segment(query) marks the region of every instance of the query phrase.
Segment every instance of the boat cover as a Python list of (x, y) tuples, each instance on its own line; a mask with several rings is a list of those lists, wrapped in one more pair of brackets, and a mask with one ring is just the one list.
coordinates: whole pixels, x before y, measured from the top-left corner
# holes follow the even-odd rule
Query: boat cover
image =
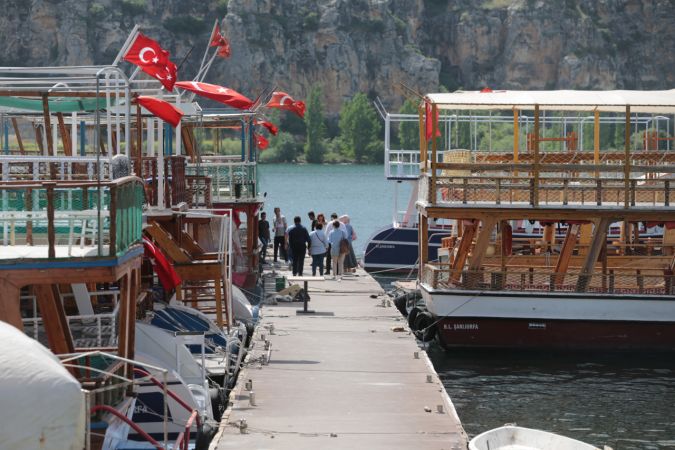
[(0, 321), (0, 406), (0, 446), (7, 449), (18, 450), (65, 450), (81, 450), (84, 446), (85, 426), (84, 396), (79, 382), (65, 369), (56, 356), (38, 342), (7, 323)]
[(506, 109), (533, 110), (535, 105), (539, 105), (541, 110), (555, 110), (617, 112), (625, 112), (626, 106), (630, 106), (632, 113), (675, 113), (675, 89), (656, 91), (633, 91), (625, 90), (603, 91), (562, 90), (546, 91), (529, 91), (491, 90), (487, 89), (482, 91), (459, 91), (451, 93), (431, 93), (426, 96), (427, 101), (437, 104), (439, 109), (462, 110), (491, 110)]

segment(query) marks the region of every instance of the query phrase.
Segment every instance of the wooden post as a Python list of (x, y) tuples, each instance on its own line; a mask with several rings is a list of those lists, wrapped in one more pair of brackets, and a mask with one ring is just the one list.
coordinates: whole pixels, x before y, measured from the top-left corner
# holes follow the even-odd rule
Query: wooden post
[(599, 257), (606, 240), (608, 228), (611, 221), (610, 219), (604, 217), (594, 222), (595, 227), (592, 241), (579, 275), (576, 288), (576, 292), (585, 292), (590, 284), (595, 265)]
[[(515, 108), (513, 110), (513, 130), (514, 128), (513, 135), (514, 133), (513, 140), (514, 138), (513, 145), (513, 163), (518, 165), (519, 159), (519, 110)], [(516, 172), (517, 175), (517, 171)]]
[(64, 154), (67, 156), (73, 156), (73, 151), (71, 143), (70, 135), (65, 124), (64, 118), (62, 113), (58, 111), (57, 115), (59, 131), (61, 137), (64, 150)]
[(436, 184), (437, 178), (437, 172), (436, 168), (437, 160), (437, 146), (438, 140), (436, 136), (438, 129), (438, 123), (436, 119), (438, 112), (437, 105), (434, 103), (431, 110), (432, 130), (432, 149), (431, 172), (432, 170), (431, 184), (430, 199), (432, 204), (437, 204), (437, 195), (436, 197), (437, 188)]
[(625, 119), (625, 134), (624, 177), (625, 192), (624, 193), (624, 207), (627, 208), (630, 206), (630, 171), (631, 173), (630, 164), (630, 105), (626, 106)]
[[(130, 330), (135, 322), (135, 317), (130, 317), (130, 305), (131, 301), (130, 296), (130, 274), (126, 273), (119, 281), (119, 290), (120, 288), (119, 298), (120, 306), (119, 304), (118, 341), (118, 356), (125, 358), (128, 358), (129, 350), (129, 344)], [(125, 367), (125, 374), (129, 377), (132, 373), (133, 368), (129, 365)]]
[(40, 284), (35, 286), (35, 293), (45, 329), (48, 338), (50, 350), (56, 354), (74, 353), (74, 346), (63, 305), (59, 297), (56, 285)]
[[(20, 290), (21, 286), (18, 286), (8, 279), (0, 276), (0, 291), (2, 294), (0, 297), (0, 320), (7, 323), (22, 331), (24, 330), (20, 308)], [(11, 270), (6, 272), (11, 274)]]
[(44, 185), (47, 191), (47, 209), (48, 231), (48, 256), (51, 260), (51, 258), (55, 258), (55, 240), (54, 209), (54, 188), (56, 184), (55, 182), (45, 182)]
[(20, 132), (17, 121), (15, 117), (12, 117), (11, 120), (17, 140), (19, 146), (20, 154), (20, 155), (24, 155), (25, 154), (25, 150), (23, 144)]
[[(117, 185), (113, 184), (110, 187), (110, 199), (109, 212), (110, 216), (109, 235), (109, 256), (115, 256), (117, 253), (117, 244), (118, 244), (116, 239), (117, 235), (117, 209), (118, 205), (117, 198)], [(98, 236), (98, 240), (102, 240), (102, 236)]]
[(424, 266), (428, 261), (428, 217), (420, 212), (419, 221), (419, 226), (418, 230), (419, 234), (419, 273), (422, 274)]
[(463, 224), (463, 233), (460, 241), (455, 259), (452, 264), (450, 277), (451, 281), (456, 282), (460, 279), (469, 252), (471, 248), (472, 242), (478, 227), (478, 220), (474, 220), (467, 224)]
[(36, 142), (38, 146), (40, 154), (44, 156), (44, 146), (41, 127), (40, 129), (39, 125), (34, 127)]
[(48, 155), (53, 156), (54, 154), (53, 149), (54, 145), (52, 137), (51, 122), (49, 110), (48, 95), (47, 93), (43, 93), (42, 96), (43, 110), (44, 126), (46, 135)]
[[(600, 112), (596, 109), (594, 112), (594, 164), (597, 166), (600, 162)], [(599, 177), (599, 171), (596, 170), (595, 173), (596, 178)]]
[(141, 178), (143, 177), (142, 170), (142, 129), (143, 131), (142, 123), (141, 106), (137, 101), (136, 105), (137, 125), (137, 140), (136, 171), (136, 175)]
[(423, 106), (419, 106), (418, 109), (419, 122), (420, 138), (420, 165), (421, 163), (420, 173), (426, 173), (427, 169), (427, 153), (426, 130), (425, 121), (424, 119), (425, 109)]
[(567, 271), (572, 254), (577, 242), (577, 239), (580, 228), (580, 224), (568, 224), (566, 235), (558, 258), (554, 269), (555, 279), (555, 285), (559, 286), (563, 285), (565, 274)]
[(481, 228), (476, 238), (476, 242), (469, 261), (469, 271), (475, 271), (480, 270), (485, 253), (490, 241), (492, 233), (497, 221), (493, 216), (487, 216), (481, 220)]
[(534, 111), (534, 135), (532, 138), (533, 149), (534, 153), (533, 176), (533, 206), (538, 206), (539, 200), (539, 144), (540, 132), (539, 109), (539, 105), (536, 103)]

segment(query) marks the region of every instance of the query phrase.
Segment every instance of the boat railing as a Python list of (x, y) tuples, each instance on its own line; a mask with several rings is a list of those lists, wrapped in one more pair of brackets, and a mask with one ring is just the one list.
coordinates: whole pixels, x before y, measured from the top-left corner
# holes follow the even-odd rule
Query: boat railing
[(674, 276), (670, 269), (609, 268), (591, 273), (584, 273), (579, 270), (572, 270), (556, 273), (554, 268), (542, 268), (525, 266), (504, 268), (484, 266), (483, 270), (455, 270), (447, 263), (431, 263), (424, 266), (421, 282), (433, 289), (458, 289), (488, 291), (534, 292), (558, 292), (627, 295), (648, 295), (675, 296), (675, 287)]
[(54, 181), (79, 180), (96, 180), (99, 173), (101, 180), (109, 180), (111, 176), (111, 166), (110, 159), (106, 157), (98, 158), (91, 156), (36, 156), (14, 155), (0, 155), (0, 178), (4, 181), (39, 181), (50, 180)]
[(211, 201), (215, 203), (222, 202), (249, 201), (255, 199), (257, 195), (257, 164), (253, 162), (236, 160), (226, 157), (211, 156), (213, 157), (202, 157), (202, 161), (195, 163), (188, 163), (186, 170), (187, 177), (210, 177)]
[(669, 207), (675, 186), (671, 181), (675, 172), (675, 163), (650, 161), (636, 159), (628, 162), (609, 160), (597, 164), (580, 161), (569, 161), (553, 162), (551, 157), (551, 162), (529, 162), (509, 163), (471, 160), (471, 162), (455, 163), (435, 163), (430, 172), (421, 175), (419, 183), (420, 200), (435, 204), (511, 205), (552, 206), (579, 205), (621, 207)]
[(45, 181), (10, 181), (0, 182), (0, 227), (1, 233), (0, 262), (32, 259), (83, 258), (116, 256), (125, 253), (131, 245), (140, 242), (141, 236), (143, 197), (143, 188), (141, 180), (135, 177), (125, 177), (118, 180), (98, 183), (93, 181), (67, 181), (63, 182)]

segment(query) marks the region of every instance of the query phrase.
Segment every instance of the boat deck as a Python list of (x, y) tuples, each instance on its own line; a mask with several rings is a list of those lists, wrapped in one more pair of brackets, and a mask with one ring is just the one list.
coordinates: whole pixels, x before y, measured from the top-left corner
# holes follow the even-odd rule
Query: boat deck
[[(357, 276), (338, 281), (309, 282), (310, 296), (309, 309), (317, 311), (312, 315), (296, 315), (302, 304), (297, 302), (264, 307), (262, 321), (255, 334), (249, 356), (231, 397), (233, 404), (223, 417), (219, 431), (211, 445), (211, 450), (250, 448), (296, 449), (300, 448), (437, 449), (466, 449), (467, 439), (453, 406), (424, 351), (420, 350), (413, 336), (409, 334), (403, 319), (395, 308), (382, 306), (383, 291), (377, 282), (360, 269)], [(252, 407), (245, 383), (251, 379), (256, 405)], [(247, 422), (246, 434), (240, 431), (239, 425), (242, 418)], [(272, 343), (270, 351), (266, 351), (263, 336)], [(392, 327), (406, 327), (404, 332), (395, 332)], [(263, 361), (269, 352), (269, 363)], [(419, 351), (419, 360), (413, 356)]]

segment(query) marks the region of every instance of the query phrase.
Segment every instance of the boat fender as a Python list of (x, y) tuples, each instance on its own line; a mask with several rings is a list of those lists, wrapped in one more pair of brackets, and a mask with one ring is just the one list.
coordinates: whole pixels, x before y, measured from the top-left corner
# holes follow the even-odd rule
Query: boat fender
[(216, 387), (210, 387), (209, 390), (209, 395), (211, 400), (212, 410), (213, 415), (215, 420), (219, 421), (225, 409), (225, 404), (226, 400), (224, 396), (224, 389)]
[(207, 450), (209, 447), (211, 442), (217, 431), (217, 427), (213, 427), (207, 423), (204, 423), (202, 429), (198, 434), (195, 444), (195, 450)]
[(408, 294), (403, 294), (394, 298), (393, 302), (395, 306), (404, 317), (408, 317), (408, 314), (406, 306), (408, 298)]
[(420, 311), (417, 315), (414, 321), (415, 328), (414, 329), (415, 336), (420, 340), (424, 342), (429, 342), (434, 339), (436, 334), (437, 330), (436, 324), (433, 315), (428, 311)]
[(408, 315), (408, 324), (411, 330), (416, 331), (415, 325), (415, 321), (418, 314), (424, 310), (422, 307), (416, 306), (411, 309), (411, 310)]

